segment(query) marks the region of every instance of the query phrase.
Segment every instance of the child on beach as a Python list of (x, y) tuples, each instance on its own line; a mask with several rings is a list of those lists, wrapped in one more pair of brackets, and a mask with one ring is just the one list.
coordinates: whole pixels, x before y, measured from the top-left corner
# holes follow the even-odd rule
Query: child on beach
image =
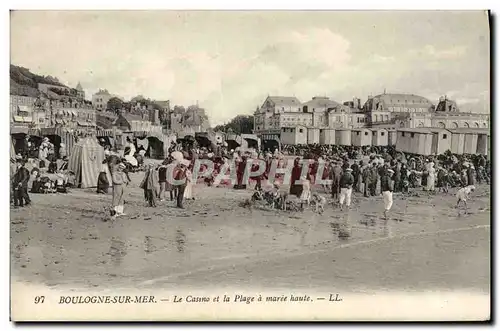
[(465, 212), (467, 215), (467, 200), (469, 199), (471, 192), (475, 192), (475, 186), (473, 185), (468, 185), (470, 186), (463, 187), (459, 189), (456, 195), (457, 199), (456, 209), (457, 208), (459, 208), (460, 204), (463, 203), (465, 208)]
[(302, 210), (305, 203), (308, 207), (310, 205), (311, 195), (311, 187), (310, 180), (308, 180), (306, 176), (302, 176), (301, 179), (301, 183), (303, 188), (302, 192), (300, 196), (301, 204), (301, 205)]

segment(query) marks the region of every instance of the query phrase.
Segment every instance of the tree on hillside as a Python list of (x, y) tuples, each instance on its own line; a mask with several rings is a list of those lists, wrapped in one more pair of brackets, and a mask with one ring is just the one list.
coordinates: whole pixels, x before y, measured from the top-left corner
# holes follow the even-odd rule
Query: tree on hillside
[(130, 101), (131, 103), (135, 103), (140, 102), (142, 103), (147, 100), (144, 96), (140, 95), (139, 95), (135, 97), (133, 97)]
[(221, 131), (226, 132), (229, 130), (237, 134), (252, 134), (254, 127), (254, 117), (250, 115), (238, 115), (229, 122), (223, 125), (219, 125), (214, 128), (215, 131)]
[(111, 97), (107, 103), (107, 105), (106, 109), (116, 114), (118, 113), (118, 111), (122, 109), (123, 105), (123, 101), (116, 97)]
[(173, 112), (177, 114), (182, 114), (186, 112), (186, 110), (184, 106), (179, 105), (175, 105), (173, 109)]

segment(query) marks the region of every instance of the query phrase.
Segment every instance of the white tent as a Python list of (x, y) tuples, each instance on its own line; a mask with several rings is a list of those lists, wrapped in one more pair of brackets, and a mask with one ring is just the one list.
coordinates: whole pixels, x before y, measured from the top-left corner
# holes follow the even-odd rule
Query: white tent
[(73, 171), (76, 177), (77, 185), (80, 184), (80, 188), (96, 187), (99, 174), (102, 167), (103, 160), (105, 159), (104, 148), (100, 146), (96, 138), (89, 137), (81, 140), (73, 146), (68, 166), (68, 170)]

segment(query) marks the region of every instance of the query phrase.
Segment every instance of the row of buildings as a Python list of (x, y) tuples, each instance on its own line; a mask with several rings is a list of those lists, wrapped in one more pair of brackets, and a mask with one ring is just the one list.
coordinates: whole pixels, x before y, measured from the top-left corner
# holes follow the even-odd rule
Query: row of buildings
[(283, 144), (334, 144), (349, 145), (351, 141), (355, 142), (359, 134), (363, 137), (364, 145), (374, 144), (372, 140), (374, 134), (387, 131), (387, 137), (392, 135), (394, 138), (391, 144), (395, 145), (398, 136), (396, 132), (401, 129), (421, 129), (430, 128), (455, 130), (460, 129), (489, 129), (489, 114), (484, 114), (460, 111), (456, 103), (443, 96), (436, 105), (426, 98), (411, 94), (392, 94), (384, 93), (373, 97), (371, 95), (362, 106), (359, 98), (342, 103), (334, 101), (327, 97), (315, 97), (306, 102), (302, 102), (295, 97), (269, 96), (254, 113), (254, 132), (260, 139), (265, 150), (278, 148)]
[[(34, 132), (42, 132), (52, 129), (60, 128), (79, 134), (84, 134), (96, 130), (96, 113), (91, 103), (85, 99), (85, 93), (79, 83), (75, 89), (47, 84), (39, 84), (38, 89), (40, 94), (36, 97), (17, 95), (10, 95), (10, 106), (11, 134)], [(56, 89), (58, 93), (54, 92)]]

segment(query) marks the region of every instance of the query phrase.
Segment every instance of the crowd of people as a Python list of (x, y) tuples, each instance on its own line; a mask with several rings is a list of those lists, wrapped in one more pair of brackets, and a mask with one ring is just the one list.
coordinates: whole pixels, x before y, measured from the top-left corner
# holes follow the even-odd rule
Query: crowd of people
[[(453, 155), (448, 152), (442, 155), (425, 157), (398, 152), (391, 147), (320, 146), (301, 146), (293, 151), (300, 155), (295, 158), (291, 171), (290, 186), (287, 194), (296, 197), (303, 204), (309, 204), (314, 190), (323, 190), (330, 194), (335, 204), (341, 208), (350, 207), (354, 191), (366, 197), (382, 195), (384, 202), (384, 213), (386, 217), (392, 206), (394, 192), (409, 194), (411, 189), (421, 188), (425, 191), (432, 193), (440, 192), (448, 193), (450, 188), (473, 190), (476, 183), (490, 183), (490, 161), (482, 155)], [(200, 183), (210, 186), (231, 186), (235, 189), (246, 189), (254, 182), (254, 190), (261, 191), (266, 190), (277, 199), (282, 196), (281, 190), (289, 157), (277, 150), (261, 152), (254, 149), (244, 151), (237, 149), (229, 149), (226, 144), (204, 147), (192, 146), (188, 148), (179, 144), (173, 144), (167, 157), (161, 165), (148, 164), (140, 186), (144, 191), (144, 199), (154, 208), (159, 200), (164, 201), (168, 192), (170, 200), (175, 200), (178, 208), (184, 208), (183, 201), (187, 199), (194, 199), (193, 188), (200, 178), (193, 178), (193, 174), (204, 173), (204, 162), (199, 169), (195, 169), (196, 161), (200, 159), (210, 160), (214, 167), (212, 172), (205, 174)], [(226, 171), (228, 175), (232, 169), (235, 173), (235, 178), (216, 179), (221, 171)], [(173, 185), (167, 178), (168, 173), (174, 173), (174, 179), (183, 181), (183, 184)], [(118, 203), (112, 203), (117, 215), (122, 213)], [(113, 179), (113, 185), (122, 185), (125, 181)], [(127, 170), (127, 161), (124, 157), (121, 169)], [(270, 178), (274, 162), (276, 166), (275, 176)], [(253, 175), (245, 179), (245, 173), (249, 168)], [(257, 168), (264, 163), (265, 169), (259, 174)], [(302, 167), (308, 167), (305, 172)]]
[[(252, 183), (257, 191), (271, 191), (276, 198), (283, 196), (281, 187), (285, 184), (290, 184), (287, 194), (295, 197), (303, 204), (309, 204), (314, 191), (328, 193), (336, 205), (343, 209), (351, 205), (353, 192), (368, 197), (383, 195), (385, 216), (392, 207), (394, 192), (405, 194), (420, 188), (428, 192), (449, 192), (450, 188), (468, 188), (468, 192), (472, 191), (477, 183), (490, 183), (490, 161), (484, 155), (454, 155), (449, 152), (435, 156), (411, 155), (397, 151), (392, 147), (369, 147), (310, 145), (282, 146), (282, 151), (261, 151), (254, 149), (241, 150), (240, 148), (230, 149), (226, 143), (197, 146), (196, 142), (189, 144), (182, 143), (172, 144), (164, 161), (156, 165), (144, 157), (144, 148), (137, 148), (132, 139), (128, 139), (122, 155), (105, 146), (105, 160), (98, 179), (97, 193), (108, 193), (110, 186), (113, 192), (112, 215), (119, 216), (124, 214), (124, 193), (130, 180), (129, 172), (141, 165), (144, 176), (139, 186), (144, 192), (144, 200), (152, 207), (165, 200), (175, 201), (178, 208), (184, 208), (184, 201), (195, 199), (195, 185), (230, 186), (235, 189), (247, 189)], [(61, 166), (55, 167), (52, 172), (57, 178), (48, 181), (36, 167), (30, 172), (25, 168), (26, 158), (19, 154), (15, 161), (16, 169), (12, 172), (13, 198), (14, 206), (29, 205), (28, 186), (34, 191), (45, 190), (65, 192), (74, 185), (74, 176)], [(53, 145), (45, 138), (40, 146), (39, 160), (53, 164)], [(205, 173), (207, 165), (203, 162), (200, 169), (194, 169), (199, 165), (195, 160), (207, 160), (214, 166), (211, 172)], [(290, 183), (285, 183), (287, 168), (293, 154), (293, 165), (290, 169)], [(221, 171), (228, 175), (235, 174), (233, 179), (230, 175), (218, 180)], [(204, 178), (197, 178), (200, 173), (204, 173)], [(251, 176), (245, 176), (249, 169)], [(170, 173), (173, 180), (168, 179)]]

